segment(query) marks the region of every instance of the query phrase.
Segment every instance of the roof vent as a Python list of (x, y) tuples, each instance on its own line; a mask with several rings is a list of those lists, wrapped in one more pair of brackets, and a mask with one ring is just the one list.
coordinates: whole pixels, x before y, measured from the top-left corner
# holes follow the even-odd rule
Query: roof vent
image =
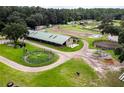
[(54, 36), (53, 39), (54, 39), (58, 36)]
[(49, 38), (50, 38), (54, 35), (50, 35)]

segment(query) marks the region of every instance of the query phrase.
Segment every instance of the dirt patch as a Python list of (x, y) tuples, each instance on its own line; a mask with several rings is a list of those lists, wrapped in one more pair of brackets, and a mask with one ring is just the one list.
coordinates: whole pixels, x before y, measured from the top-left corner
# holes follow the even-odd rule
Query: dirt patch
[(82, 37), (88, 37), (94, 34), (87, 32), (82, 32), (71, 30), (65, 30), (61, 28), (58, 26), (53, 26), (55, 27), (51, 28), (51, 32), (54, 32), (68, 35)]

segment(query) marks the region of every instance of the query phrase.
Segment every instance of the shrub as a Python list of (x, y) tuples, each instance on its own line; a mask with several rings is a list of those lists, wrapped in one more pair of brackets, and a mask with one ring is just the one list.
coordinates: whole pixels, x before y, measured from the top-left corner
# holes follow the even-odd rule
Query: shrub
[(115, 55), (120, 55), (122, 51), (122, 48), (119, 47), (114, 50)]

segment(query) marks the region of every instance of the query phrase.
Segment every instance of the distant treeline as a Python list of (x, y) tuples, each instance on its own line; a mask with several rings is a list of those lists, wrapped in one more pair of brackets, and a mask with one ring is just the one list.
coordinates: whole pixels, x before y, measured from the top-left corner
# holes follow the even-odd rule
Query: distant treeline
[(9, 6), (1, 6), (0, 9), (0, 21), (6, 23), (16, 22), (21, 23), (28, 25), (28, 26), (33, 28), (35, 26), (41, 25), (58, 24), (62, 24), (66, 23), (70, 21), (74, 21), (90, 19), (100, 20), (104, 18), (109, 16), (110, 17), (113, 19), (117, 20), (122, 18), (124, 14), (124, 9), (117, 9), (107, 8), (109, 9), (102, 8), (86, 9), (82, 8), (74, 9), (47, 9), (39, 7), (30, 7), (24, 6), (26, 7)]

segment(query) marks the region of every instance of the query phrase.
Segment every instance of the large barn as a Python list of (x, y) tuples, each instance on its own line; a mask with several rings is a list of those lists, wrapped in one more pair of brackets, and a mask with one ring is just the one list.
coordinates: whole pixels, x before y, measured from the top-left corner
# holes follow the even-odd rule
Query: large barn
[(69, 46), (73, 44), (73, 38), (70, 36), (69, 36), (58, 34), (47, 32), (43, 32), (37, 31), (29, 30), (29, 33), (28, 38), (35, 39), (35, 40), (44, 41), (45, 42), (54, 44), (59, 45), (64, 45)]

